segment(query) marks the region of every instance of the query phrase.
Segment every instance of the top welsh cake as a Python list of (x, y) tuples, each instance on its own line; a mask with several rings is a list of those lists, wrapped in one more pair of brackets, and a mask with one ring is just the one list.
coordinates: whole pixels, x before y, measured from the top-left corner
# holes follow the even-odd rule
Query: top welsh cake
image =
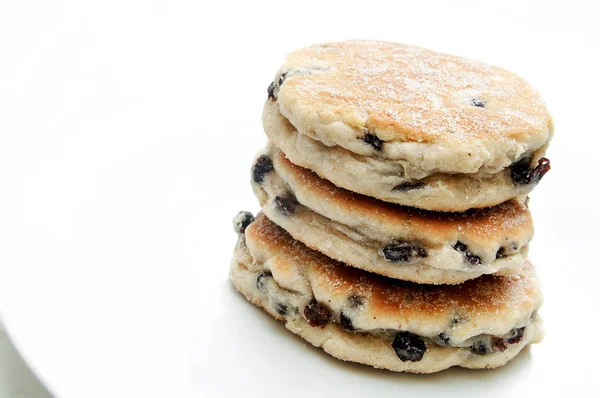
[(553, 122), (541, 96), (523, 79), (503, 69), (467, 59), (402, 44), (374, 41), (348, 41), (339, 43), (322, 44), (300, 49), (289, 54), (269, 88), (263, 114), (264, 129), (271, 140), (295, 164), (311, 169), (324, 178), (343, 188), (390, 202), (431, 210), (456, 211), (495, 205), (517, 196), (529, 193), (551, 166), (544, 154), (553, 131)]

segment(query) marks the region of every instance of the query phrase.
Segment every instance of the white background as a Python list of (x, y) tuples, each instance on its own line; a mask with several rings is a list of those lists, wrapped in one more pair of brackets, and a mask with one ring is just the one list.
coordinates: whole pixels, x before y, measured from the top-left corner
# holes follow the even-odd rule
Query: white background
[[(56, 396), (67, 398), (94, 397), (304, 396), (425, 395), (496, 396), (564, 393), (590, 395), (600, 388), (594, 360), (599, 356), (597, 306), (600, 302), (598, 246), (600, 216), (596, 186), (599, 175), (599, 28), (593, 2), (462, 1), (444, 2), (298, 2), (108, 1), (5, 1), (0, 4), (0, 315), (25, 359)], [(413, 44), (497, 64), (522, 75), (542, 92), (556, 121), (556, 134), (548, 153), (553, 167), (531, 196), (531, 207), (537, 227), (530, 254), (545, 283), (546, 339), (504, 368), (480, 373), (456, 369), (432, 376), (395, 374), (341, 363), (304, 344), (234, 292), (227, 279), (231, 251), (236, 240), (229, 221), (240, 209), (259, 210), (248, 183), (252, 156), (266, 142), (259, 119), (267, 87), (286, 53), (302, 45), (353, 38), (382, 39)]]

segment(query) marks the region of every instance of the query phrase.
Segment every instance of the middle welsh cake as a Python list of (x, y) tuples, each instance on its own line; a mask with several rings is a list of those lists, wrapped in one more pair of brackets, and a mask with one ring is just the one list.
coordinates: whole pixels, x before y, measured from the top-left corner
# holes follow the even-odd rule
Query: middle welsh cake
[(392, 278), (427, 284), (457, 284), (487, 274), (507, 275), (522, 267), (533, 232), (533, 222), (528, 208), (522, 201), (514, 199), (491, 208), (469, 210), (463, 213), (441, 213), (410, 208), (382, 201), (340, 188), (321, 178), (311, 171), (293, 164), (274, 146), (270, 145), (256, 158), (252, 171), (252, 187), (266, 215), (296, 239), (313, 249), (354, 267)]

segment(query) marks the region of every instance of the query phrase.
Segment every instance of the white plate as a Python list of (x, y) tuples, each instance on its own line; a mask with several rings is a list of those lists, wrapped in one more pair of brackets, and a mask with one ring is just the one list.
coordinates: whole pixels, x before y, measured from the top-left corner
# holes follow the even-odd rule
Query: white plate
[[(495, 6), (430, 4), (398, 5), (396, 9), (373, 2), (341, 7), (318, 2), (322, 13), (309, 4), (217, 5), (205, 9), (201, 2), (126, 2), (90, 4), (77, 2), (58, 7), (44, 1), (34, 6), (12, 1), (9, 12), (0, 12), (0, 37), (8, 38), (0, 49), (0, 311), (7, 328), (29, 364), (58, 397), (226, 397), (391, 395), (396, 396), (496, 396), (563, 393), (586, 395), (587, 388), (599, 388), (595, 360), (600, 353), (596, 342), (599, 264), (597, 252), (599, 216), (594, 182), (600, 174), (597, 162), (598, 45), (589, 10), (543, 5), (522, 8), (522, 3)], [(351, 37), (376, 37), (414, 43), (498, 63), (515, 70), (542, 88), (559, 127), (549, 153), (553, 169), (533, 193), (531, 203), (537, 229), (531, 253), (545, 283), (546, 339), (502, 369), (478, 372), (455, 369), (431, 376), (395, 374), (337, 361), (292, 335), (236, 293), (226, 279), (235, 238), (229, 221), (239, 209), (259, 210), (248, 183), (251, 158), (265, 141), (260, 124), (261, 108), (269, 81), (287, 51), (310, 42)]]

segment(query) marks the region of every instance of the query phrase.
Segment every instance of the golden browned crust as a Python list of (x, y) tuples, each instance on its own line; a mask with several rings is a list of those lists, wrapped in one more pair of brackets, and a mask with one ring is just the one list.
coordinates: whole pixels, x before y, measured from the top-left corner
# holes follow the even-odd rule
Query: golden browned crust
[(462, 213), (444, 213), (401, 206), (352, 192), (338, 187), (307, 169), (295, 165), (289, 161), (281, 151), (276, 150), (273, 156), (277, 168), (288, 182), (295, 188), (301, 189), (316, 200), (326, 204), (330, 208), (344, 209), (348, 217), (364, 217), (369, 219), (369, 224), (378, 226), (387, 231), (400, 230), (405, 231), (409, 230), (422, 241), (434, 243), (454, 239), (459, 235), (462, 240), (477, 242), (481, 245), (488, 242), (528, 242), (533, 234), (533, 221), (527, 206), (518, 200), (514, 199), (493, 207), (472, 210)]
[(301, 291), (309, 285), (317, 300), (332, 303), (352, 297), (360, 297), (361, 312), (353, 319), (358, 324), (376, 324), (369, 329), (382, 328), (411, 329), (427, 335), (444, 331), (451, 327), (455, 336), (484, 332), (492, 334), (500, 329), (505, 333), (524, 319), (528, 319), (541, 305), (541, 294), (538, 280), (532, 265), (527, 261), (517, 274), (505, 276), (486, 275), (459, 285), (430, 286), (388, 279), (344, 265), (306, 247), (261, 214), (246, 230), (246, 241), (252, 255), (259, 262), (265, 261), (278, 283), (286, 289)]
[[(276, 319), (281, 320), (290, 331), (317, 347), (322, 347), (324, 351), (341, 360), (354, 362), (399, 372), (428, 373), (436, 372), (454, 366), (459, 366), (474, 369), (489, 369), (501, 366), (513, 358), (527, 345), (540, 342), (543, 336), (542, 321), (538, 315), (534, 315), (529, 323), (521, 330), (522, 334), (518, 340), (507, 341), (507, 336), (495, 340), (491, 339), (489, 343), (503, 341), (504, 345), (495, 344), (483, 354), (481, 350), (487, 344), (485, 338), (468, 342), (459, 343), (459, 346), (450, 346), (440, 345), (431, 340), (427, 343), (425, 355), (417, 362), (401, 361), (393, 346), (395, 332), (383, 333), (376, 331), (349, 331), (337, 322), (331, 322), (321, 327), (311, 326), (309, 321), (293, 310), (282, 314), (283, 308), (278, 300), (292, 300), (293, 292), (283, 290), (274, 283), (264, 291), (258, 290), (257, 281), (262, 273), (249, 269), (245, 264), (233, 261), (230, 276), (234, 287), (252, 303), (260, 307)], [(245, 251), (243, 247), (237, 246), (235, 254)], [(514, 336), (515, 330), (508, 335)], [(472, 349), (474, 342), (477, 350)], [(296, 304), (300, 301), (296, 298)]]

